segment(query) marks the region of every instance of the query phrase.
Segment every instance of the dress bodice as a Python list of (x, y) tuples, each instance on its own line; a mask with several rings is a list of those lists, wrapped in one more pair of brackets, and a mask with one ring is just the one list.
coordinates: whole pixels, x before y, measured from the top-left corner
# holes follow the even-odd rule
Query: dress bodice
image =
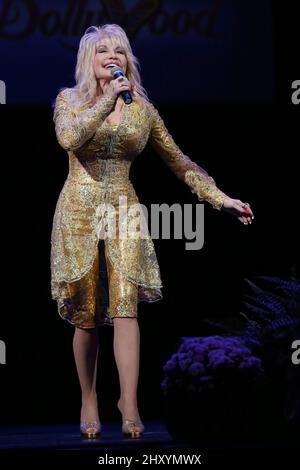
[(92, 183), (96, 182), (109, 184), (110, 178), (124, 180), (128, 179), (130, 165), (145, 147), (148, 141), (178, 178), (185, 182), (198, 197), (199, 201), (206, 200), (216, 209), (220, 210), (226, 196), (216, 185), (214, 180), (208, 175), (206, 171), (185, 155), (173, 140), (157, 110), (151, 103), (140, 97), (134, 97), (131, 105), (125, 105), (119, 124), (115, 125), (109, 124), (105, 119), (112, 111), (115, 105), (116, 97), (109, 95), (104, 95), (91, 107), (83, 108), (73, 104), (74, 89), (65, 89), (58, 94), (54, 112), (54, 119), (57, 138), (61, 146), (67, 150), (69, 155), (69, 178)]

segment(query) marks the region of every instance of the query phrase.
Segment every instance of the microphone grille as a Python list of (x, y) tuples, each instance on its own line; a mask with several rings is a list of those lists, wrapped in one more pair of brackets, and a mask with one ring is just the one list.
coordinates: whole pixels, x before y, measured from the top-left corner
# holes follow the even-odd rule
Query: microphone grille
[(112, 76), (113, 78), (116, 72), (121, 72), (123, 75), (123, 71), (119, 66), (115, 66), (111, 68), (111, 72), (110, 72)]

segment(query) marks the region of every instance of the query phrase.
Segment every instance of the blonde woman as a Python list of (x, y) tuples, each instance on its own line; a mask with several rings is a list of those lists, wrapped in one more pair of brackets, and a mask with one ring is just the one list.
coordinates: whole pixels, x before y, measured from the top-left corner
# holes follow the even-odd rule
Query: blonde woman
[[(122, 417), (122, 433), (131, 437), (140, 437), (145, 429), (138, 412), (137, 391), (139, 368), (140, 335), (137, 317), (137, 304), (141, 301), (153, 302), (162, 298), (160, 272), (152, 240), (148, 232), (143, 237), (135, 238), (106, 237), (99, 234), (99, 224), (108, 213), (100, 214), (98, 208), (104, 203), (115, 211), (118, 226), (120, 213), (119, 196), (126, 197), (127, 208), (138, 207), (139, 202), (129, 177), (129, 171), (132, 163), (149, 141), (176, 176), (188, 185), (201, 201), (205, 200), (218, 210), (225, 210), (234, 215), (245, 224), (251, 223), (253, 216), (249, 204), (229, 197), (217, 188), (213, 179), (178, 148), (165, 126), (157, 110), (149, 100), (141, 82), (139, 63), (133, 53), (125, 31), (117, 24), (88, 27), (80, 42), (75, 75), (76, 85), (72, 88), (61, 89), (56, 98), (54, 112), (55, 129), (59, 144), (67, 151), (69, 160), (69, 173), (59, 197), (54, 215), (51, 239), (51, 280), (52, 296), (57, 302), (60, 316), (75, 326), (73, 349), (82, 395), (80, 422), (81, 433), (93, 438), (101, 432), (98, 410), (96, 383), (98, 348), (98, 327), (105, 325), (114, 326), (114, 352), (120, 383), (120, 397), (117, 405)], [(111, 74), (111, 66), (117, 66), (122, 69), (124, 75), (114, 79)], [(126, 105), (121, 93), (126, 90), (131, 92), (132, 102)]]

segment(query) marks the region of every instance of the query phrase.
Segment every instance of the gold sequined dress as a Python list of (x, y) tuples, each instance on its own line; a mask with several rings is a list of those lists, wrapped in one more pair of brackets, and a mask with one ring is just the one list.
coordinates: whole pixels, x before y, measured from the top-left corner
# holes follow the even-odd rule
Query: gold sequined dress
[(226, 195), (217, 188), (215, 182), (207, 173), (180, 150), (169, 133), (154, 104), (134, 95), (131, 105), (125, 105), (119, 125), (109, 124), (105, 119), (114, 109), (116, 99), (111, 96), (103, 96), (92, 106), (81, 108), (74, 103), (74, 90), (66, 88), (57, 95), (54, 112), (55, 129), (58, 142), (68, 152), (69, 172), (58, 199), (53, 220), (51, 239), (51, 284), (52, 298), (57, 301), (58, 311), (61, 317), (80, 328), (89, 328), (105, 325), (113, 326), (113, 317), (137, 317), (137, 303), (141, 301), (153, 302), (162, 299), (162, 283), (154, 246), (149, 232), (142, 238), (100, 237), (99, 232), (99, 204), (107, 203), (116, 209), (117, 219), (120, 210), (119, 197), (125, 195), (127, 208), (140, 203), (129, 177), (131, 164), (149, 142), (179, 179), (186, 183), (201, 201), (206, 200), (216, 209), (220, 210)]

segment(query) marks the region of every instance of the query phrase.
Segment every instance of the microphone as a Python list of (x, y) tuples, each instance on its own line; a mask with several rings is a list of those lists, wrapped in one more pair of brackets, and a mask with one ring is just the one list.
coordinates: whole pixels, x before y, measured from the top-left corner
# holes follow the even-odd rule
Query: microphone
[[(124, 76), (123, 70), (119, 67), (118, 66), (114, 66), (113, 68), (112, 66), (111, 73), (112, 77), (115, 79), (121, 76)], [(121, 92), (121, 94), (125, 103), (125, 104), (129, 104), (132, 102), (132, 98), (131, 94), (129, 90), (125, 90)]]

